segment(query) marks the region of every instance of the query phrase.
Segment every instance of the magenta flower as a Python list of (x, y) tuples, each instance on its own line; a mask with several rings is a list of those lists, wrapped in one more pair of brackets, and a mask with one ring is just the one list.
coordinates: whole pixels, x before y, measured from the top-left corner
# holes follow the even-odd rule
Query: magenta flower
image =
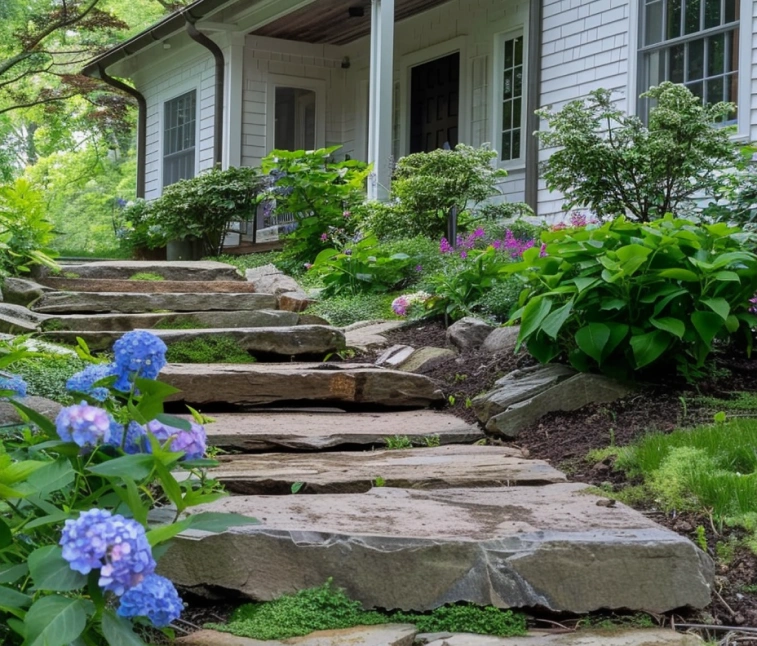
[(453, 251), (453, 249), (451, 245), (445, 237), (443, 237), (440, 242), (440, 253), (449, 253), (449, 252)]
[(460, 258), (463, 259), (467, 259), (468, 257), (468, 253), (465, 251), (461, 251), (460, 254)]
[(502, 248), (502, 244), (504, 244), (499, 240), (494, 240), (492, 244), (492, 245), (495, 250), (499, 250)]
[(478, 227), (472, 234), (474, 238), (480, 238), (484, 237), (485, 233), (483, 229), (483, 228)]
[(540, 249), (540, 257), (545, 257), (548, 255), (546, 251), (546, 243), (542, 243)]
[(415, 268), (415, 271), (419, 273), (420, 273), (424, 270), (423, 269), (422, 265), (418, 264)]
[(328, 240), (328, 234), (324, 232), (324, 233), (321, 234), (320, 239), (325, 242), (326, 241)]
[(409, 300), (404, 296), (400, 296), (393, 301), (391, 305), (392, 309), (397, 316), (406, 316), (408, 307), (410, 306)]
[(345, 210), (343, 213), (343, 217), (348, 220), (351, 216), (351, 212), (349, 210)]

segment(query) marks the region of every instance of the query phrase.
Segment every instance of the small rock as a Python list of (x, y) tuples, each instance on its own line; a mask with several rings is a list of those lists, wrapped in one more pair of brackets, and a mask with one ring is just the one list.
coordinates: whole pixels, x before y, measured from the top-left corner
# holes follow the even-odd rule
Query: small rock
[(448, 344), (462, 351), (481, 347), (494, 328), (484, 321), (473, 317), (466, 317), (461, 319), (448, 328), (446, 335)]
[(424, 347), (417, 350), (406, 360), (397, 367), (402, 371), (423, 374), (432, 370), (441, 363), (448, 360), (456, 357), (456, 353), (449, 349), (433, 347)]
[(303, 292), (299, 291), (284, 292), (278, 296), (278, 305), (279, 309), (292, 312), (301, 312), (317, 301)]
[(292, 277), (288, 276), (282, 272), (273, 265), (269, 264), (261, 267), (246, 270), (246, 277), (247, 281), (254, 284), (256, 292), (263, 293), (273, 294), (277, 296), (289, 292), (302, 292), (300, 285)]
[(675, 523), (674, 528), (677, 532), (687, 533), (693, 531), (693, 526), (687, 521), (682, 520)]
[(598, 475), (603, 475), (609, 472), (610, 468), (607, 464), (601, 462), (596, 464), (592, 467), (592, 471)]
[(493, 353), (513, 353), (517, 344), (517, 340), (520, 330), (520, 326), (511, 326), (509, 327), (502, 327), (494, 329), (486, 338), (483, 344), (483, 349), (488, 352)]
[(415, 352), (415, 348), (405, 345), (396, 345), (391, 347), (381, 354), (376, 361), (376, 365), (381, 366), (396, 367), (411, 357), (411, 355)]
[(42, 296), (47, 291), (52, 291), (42, 286), (35, 282), (24, 279), (12, 277), (7, 277), (3, 282), (3, 298), (4, 302), (22, 306), (26, 306)]

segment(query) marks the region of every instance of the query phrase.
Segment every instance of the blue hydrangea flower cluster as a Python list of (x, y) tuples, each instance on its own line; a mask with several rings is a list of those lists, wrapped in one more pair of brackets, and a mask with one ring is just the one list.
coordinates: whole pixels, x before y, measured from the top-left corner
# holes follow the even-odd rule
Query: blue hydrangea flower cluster
[(98, 583), (104, 590), (110, 591), (118, 596), (142, 582), (145, 577), (153, 573), (156, 566), (144, 528), (137, 521), (113, 514), (106, 510), (94, 509), (81, 513), (77, 520), (66, 520), (59, 543), (62, 547), (62, 555), (72, 569), (83, 574), (99, 568), (100, 576)]
[(118, 426), (105, 410), (88, 404), (82, 400), (82, 403), (73, 405), (62, 409), (56, 419), (56, 429), (60, 438), (65, 442), (74, 442), (80, 447), (95, 447), (100, 444), (109, 442), (113, 428)]
[(165, 355), (167, 350), (165, 343), (155, 335), (145, 330), (135, 330), (125, 334), (114, 344), (115, 362), (115, 373), (119, 375), (114, 388), (125, 392), (130, 390), (132, 381), (136, 377), (147, 379), (155, 379), (166, 363)]
[(27, 384), (20, 376), (4, 373), (0, 375), (0, 391), (13, 391), (13, 397), (22, 398), (26, 396), (27, 392)]
[(181, 615), (183, 604), (172, 582), (164, 577), (156, 574), (150, 574), (142, 582), (125, 592), (121, 599), (117, 614), (123, 618), (147, 617), (154, 626), (159, 628), (167, 626)]
[(191, 431), (186, 431), (163, 424), (157, 420), (153, 420), (147, 423), (147, 429), (163, 444), (171, 438), (170, 450), (176, 452), (183, 451), (185, 454), (183, 459), (190, 460), (202, 458), (206, 450), (206, 434), (202, 425), (191, 422)]
[(117, 428), (112, 430), (110, 439), (108, 444), (121, 448), (126, 454), (151, 453), (151, 447), (145, 429), (135, 421), (131, 421), (126, 427), (117, 424)]
[(94, 387), (95, 383), (101, 380), (116, 374), (115, 366), (111, 364), (94, 364), (88, 366), (82, 371), (72, 376), (66, 383), (66, 387), (69, 391), (73, 391), (89, 395), (94, 399), (102, 402), (106, 400), (108, 396), (108, 389), (104, 387)]

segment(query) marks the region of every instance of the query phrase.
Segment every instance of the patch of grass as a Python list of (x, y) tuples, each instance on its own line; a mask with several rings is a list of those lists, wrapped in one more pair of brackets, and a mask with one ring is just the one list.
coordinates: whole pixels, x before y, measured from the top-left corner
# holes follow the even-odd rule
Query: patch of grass
[(147, 272), (138, 272), (130, 276), (128, 280), (139, 281), (152, 281), (156, 282), (165, 280), (165, 278), (159, 274)]
[(175, 343), (169, 346), (166, 355), (168, 362), (173, 363), (226, 363), (233, 364), (252, 363), (256, 360), (247, 351), (240, 349), (235, 339), (227, 336), (209, 336)]
[(602, 462), (610, 457), (616, 457), (621, 450), (615, 446), (609, 446), (601, 449), (593, 449), (587, 454), (585, 459), (589, 462), (594, 463)]
[(360, 625), (375, 625), (387, 623), (414, 623), (420, 632), (457, 632), (512, 636), (525, 634), (526, 623), (523, 615), (491, 607), (478, 607), (470, 605), (458, 605), (444, 606), (428, 613), (414, 613), (367, 611), (363, 609), (360, 603), (352, 600), (329, 580), (322, 586), (306, 590), (268, 602), (244, 605), (235, 611), (228, 624), (211, 624), (207, 627), (241, 636), (264, 640), (284, 639), (307, 634), (317, 630), (330, 630), (347, 628)]
[(389, 437), (383, 438), (386, 444), (386, 448), (390, 450), (398, 450), (409, 449), (413, 447), (412, 442), (408, 436), (402, 436), (396, 435), (393, 437)]
[(68, 329), (62, 319), (52, 319), (43, 320), (40, 325), (41, 329), (45, 331), (60, 331)]
[(692, 403), (702, 407), (719, 411), (721, 410), (730, 411), (757, 411), (757, 393), (749, 392), (736, 392), (731, 399), (725, 399), (713, 397), (697, 397), (692, 399)]
[(379, 295), (375, 294), (360, 294), (358, 295), (342, 295), (323, 300), (308, 307), (305, 313), (319, 316), (327, 320), (334, 326), (343, 327), (362, 320), (385, 319), (397, 319), (391, 308), (391, 303), (398, 294)]
[(423, 441), (425, 446), (430, 448), (439, 447), (441, 443), (439, 435), (427, 435), (429, 436), (424, 436)]
[(87, 364), (76, 356), (70, 355), (60, 355), (47, 357), (36, 357), (32, 359), (27, 359), (14, 363), (12, 367), (12, 372), (22, 377), (28, 385), (27, 394), (43, 397), (66, 404), (70, 402), (71, 398), (67, 393), (65, 385), (68, 379), (85, 368)]
[(154, 324), (153, 329), (160, 330), (178, 330), (201, 329), (206, 329), (211, 326), (200, 322), (196, 319), (192, 317), (186, 318), (167, 317), (167, 318), (160, 321), (155, 325)]

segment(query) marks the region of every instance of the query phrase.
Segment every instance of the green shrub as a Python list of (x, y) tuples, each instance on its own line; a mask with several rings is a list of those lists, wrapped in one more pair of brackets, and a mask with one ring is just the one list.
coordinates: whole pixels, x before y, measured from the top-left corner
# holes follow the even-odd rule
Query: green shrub
[(481, 315), (496, 322), (501, 323), (509, 320), (511, 315), (518, 305), (519, 297), (523, 288), (522, 282), (515, 277), (506, 277), (499, 280), (481, 295), (477, 303), (476, 311)]
[(334, 326), (343, 327), (362, 320), (391, 319), (398, 318), (392, 313), (391, 305), (395, 295), (359, 294), (355, 295), (341, 295), (322, 300), (310, 306), (305, 313), (322, 317)]
[(667, 216), (652, 223), (629, 222), (623, 216), (603, 225), (543, 232), (544, 251), (535, 248), (525, 251), (522, 262), (505, 267), (504, 271), (520, 276), (526, 287), (520, 298), (521, 308), (513, 314), (513, 320), (521, 319), (520, 341), (538, 361), (547, 362), (563, 357), (581, 371), (596, 369), (627, 378), (644, 369), (664, 370), (674, 366), (680, 375), (690, 379), (700, 374), (716, 338), (728, 339), (739, 332), (751, 347), (752, 331), (757, 319), (746, 310), (757, 285), (757, 255), (745, 249), (750, 240), (740, 230), (722, 223), (707, 225)]
[(237, 342), (233, 337), (223, 336), (207, 336), (185, 341), (176, 342), (168, 346), (166, 357), (169, 363), (228, 363), (232, 364), (247, 363), (252, 363), (256, 360), (246, 351), (240, 348)]
[(66, 383), (68, 379), (85, 368), (86, 363), (74, 355), (51, 355), (53, 356), (38, 357), (21, 361), (13, 365), (13, 371), (24, 379), (28, 386), (28, 394), (47, 398), (62, 403), (70, 403), (70, 397), (66, 389)]
[(163, 247), (167, 244), (168, 240), (165, 228), (158, 223), (153, 216), (152, 203), (138, 197), (133, 201), (128, 203), (121, 215), (123, 226), (119, 238), (119, 245), (123, 252), (131, 256), (136, 249), (155, 249)]
[(711, 192), (718, 171), (735, 163), (735, 151), (728, 129), (712, 126), (727, 118), (736, 109), (733, 104), (721, 103), (705, 105), (684, 86), (666, 82), (642, 95), (650, 100), (651, 108), (647, 127), (638, 117), (626, 115), (615, 107), (610, 91), (601, 89), (591, 92), (588, 100), (573, 101), (556, 113), (543, 109), (537, 113), (548, 122), (551, 130), (537, 133), (543, 146), (557, 149), (546, 162), (543, 174), (549, 190), (562, 192), (565, 198), (564, 210), (585, 207), (601, 218), (612, 217), (629, 212), (636, 219), (646, 222), (683, 208), (693, 208), (691, 201), (694, 196)]

